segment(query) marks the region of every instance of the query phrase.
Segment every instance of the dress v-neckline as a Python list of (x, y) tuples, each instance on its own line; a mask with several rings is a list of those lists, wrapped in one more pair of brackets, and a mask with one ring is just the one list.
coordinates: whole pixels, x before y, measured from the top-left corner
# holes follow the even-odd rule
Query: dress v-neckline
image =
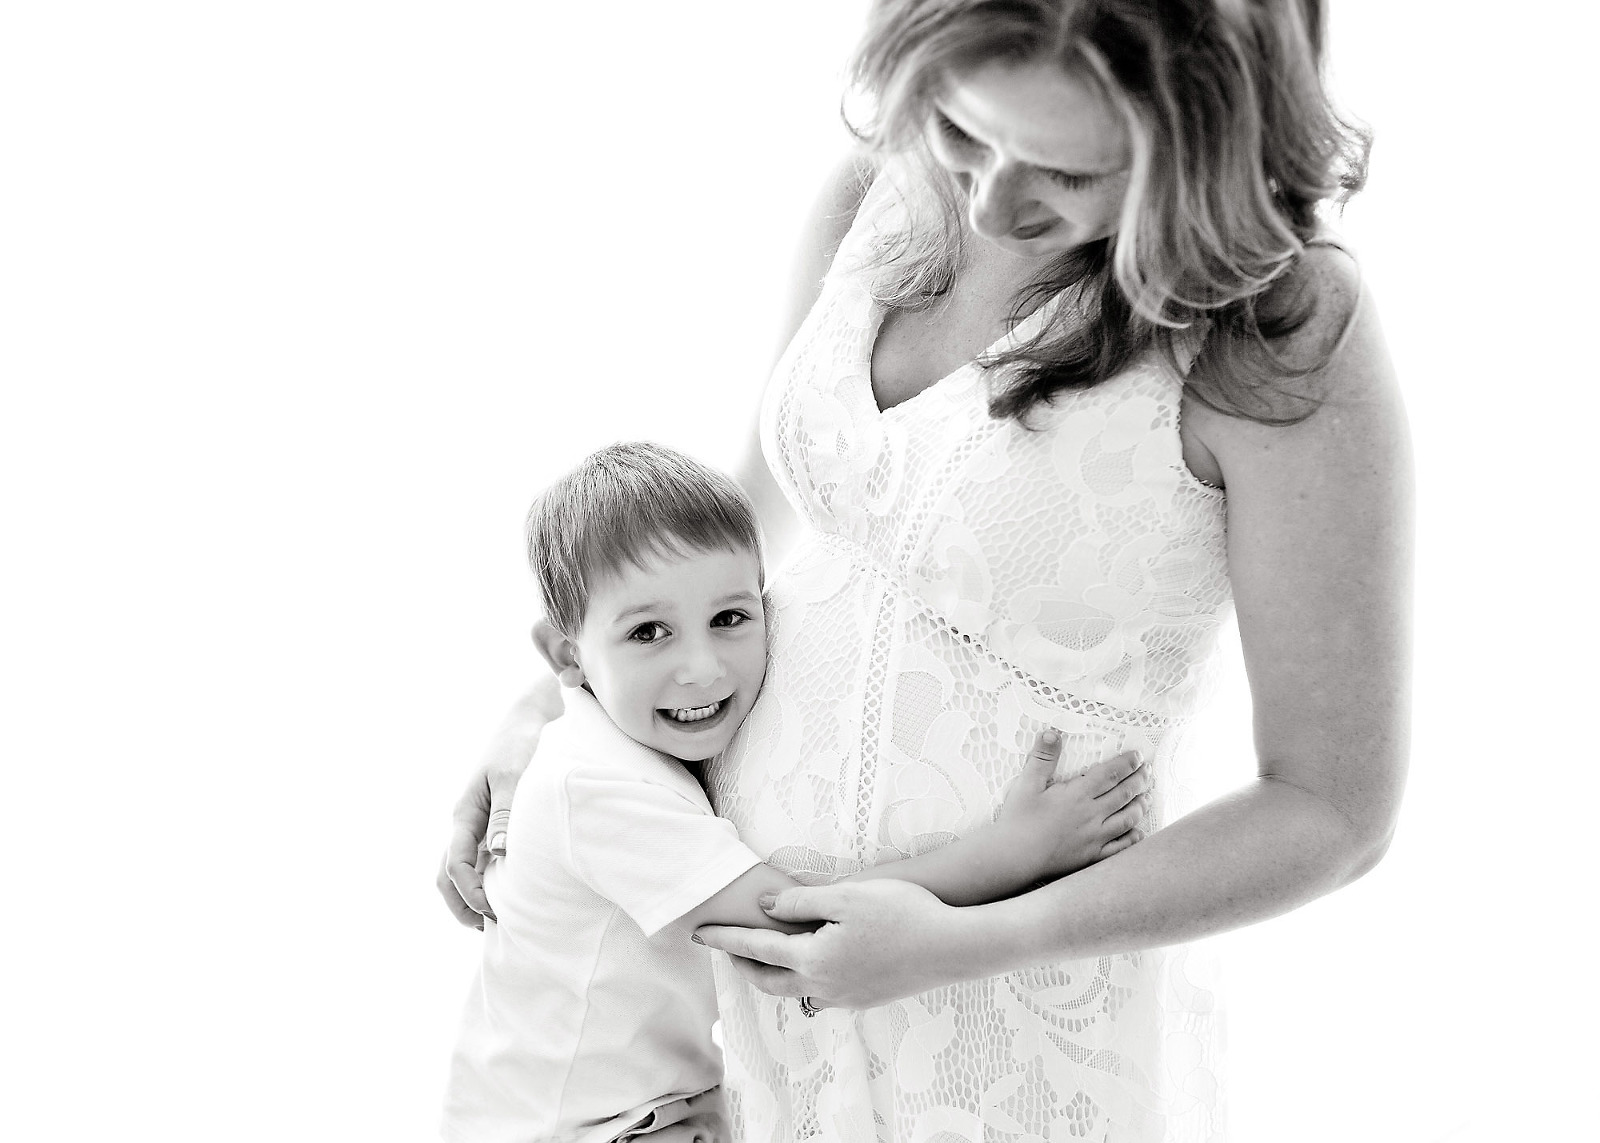
[(1033, 324), (1045, 310), (1052, 308), (1052, 300), (1047, 300), (1016, 324), (1003, 333), (975, 357), (966, 361), (899, 401), (886, 407), (880, 404), (873, 376), (873, 365), (877, 345), (890, 308), (875, 301), (868, 301), (873, 315), (866, 327), (864, 376), (867, 400), (876, 415), (881, 418), (909, 405), (967, 371), (977, 369), (979, 361), (990, 356), (1017, 338), (1019, 331)]

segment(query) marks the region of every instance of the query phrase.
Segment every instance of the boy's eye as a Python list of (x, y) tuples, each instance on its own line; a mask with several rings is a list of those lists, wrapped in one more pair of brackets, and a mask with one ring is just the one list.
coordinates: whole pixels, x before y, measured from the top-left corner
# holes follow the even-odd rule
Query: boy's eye
[(747, 612), (735, 609), (730, 609), (719, 612), (711, 619), (711, 627), (736, 627), (750, 621), (751, 617)]
[(627, 638), (631, 641), (644, 644), (655, 643), (670, 633), (662, 623), (651, 621), (637, 626), (629, 631)]

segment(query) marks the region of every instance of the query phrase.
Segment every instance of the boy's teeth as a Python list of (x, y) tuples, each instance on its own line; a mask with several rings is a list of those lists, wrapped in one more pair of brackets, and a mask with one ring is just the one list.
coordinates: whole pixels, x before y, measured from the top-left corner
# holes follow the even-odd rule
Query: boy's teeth
[(690, 722), (699, 721), (710, 717), (719, 711), (725, 700), (721, 700), (703, 707), (674, 709), (670, 712), (673, 719), (680, 722)]

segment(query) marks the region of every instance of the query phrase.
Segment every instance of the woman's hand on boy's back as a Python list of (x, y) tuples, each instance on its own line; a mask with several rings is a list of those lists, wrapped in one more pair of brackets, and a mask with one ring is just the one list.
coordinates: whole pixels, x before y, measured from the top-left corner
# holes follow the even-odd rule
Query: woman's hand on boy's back
[(1009, 789), (994, 824), (1003, 843), (1023, 860), (1036, 862), (1034, 880), (1042, 881), (1064, 876), (1128, 848), (1144, 836), (1141, 826), (1149, 803), (1150, 775), (1137, 751), (1127, 751), (1095, 764), (1081, 774), (1057, 782), (1053, 777), (1059, 754), (1059, 738), (1049, 729), (1040, 735), (1025, 761), (1023, 771)]
[(435, 883), (448, 908), (462, 924), (482, 930), (484, 918), (495, 918), (483, 889), (482, 874), (488, 850), (504, 853), (504, 832), (515, 787), (532, 757), (542, 728), (561, 713), (560, 687), (553, 676), (542, 680), (515, 704), (495, 736), (482, 762), (453, 810), (450, 840)]

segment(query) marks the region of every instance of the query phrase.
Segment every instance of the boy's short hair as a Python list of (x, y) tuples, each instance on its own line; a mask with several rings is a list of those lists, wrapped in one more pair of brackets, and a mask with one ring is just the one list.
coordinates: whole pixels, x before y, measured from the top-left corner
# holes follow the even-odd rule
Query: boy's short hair
[(645, 441), (613, 444), (595, 452), (544, 491), (532, 505), (526, 520), (527, 552), (539, 586), (547, 620), (564, 635), (574, 637), (583, 623), (592, 584), (628, 563), (641, 567), (650, 558), (666, 554), (718, 549), (749, 550), (761, 561), (760, 530), (750, 501), (730, 478), (672, 449)]

